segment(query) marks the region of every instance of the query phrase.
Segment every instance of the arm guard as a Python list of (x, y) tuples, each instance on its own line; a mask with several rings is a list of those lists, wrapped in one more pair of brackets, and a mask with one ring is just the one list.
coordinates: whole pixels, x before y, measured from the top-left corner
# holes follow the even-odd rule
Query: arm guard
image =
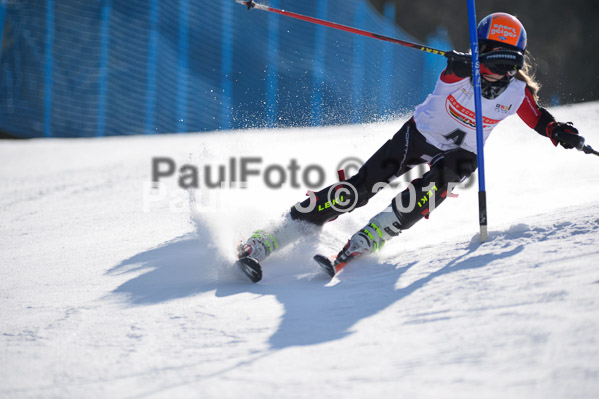
[(549, 137), (548, 127), (550, 123), (555, 122), (555, 118), (544, 108), (539, 107), (541, 115), (534, 129), (538, 133), (543, 136)]

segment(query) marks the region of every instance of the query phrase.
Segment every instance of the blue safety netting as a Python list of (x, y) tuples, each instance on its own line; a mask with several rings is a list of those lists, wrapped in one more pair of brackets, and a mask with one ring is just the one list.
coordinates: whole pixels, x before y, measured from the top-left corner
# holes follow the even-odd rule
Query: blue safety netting
[[(443, 58), (392, 44), (258, 10), (249, 11), (232, 0), (197, 1), (183, 0), (42, 0), (38, 1), (0, 0), (1, 67), (0, 72), (0, 131), (21, 137), (70, 137), (205, 131), (254, 127), (300, 126), (365, 122), (409, 110), (424, 98), (442, 68)], [(268, 5), (411, 41), (415, 40), (374, 9), (367, 0), (324, 0), (302, 1), (271, 0)]]

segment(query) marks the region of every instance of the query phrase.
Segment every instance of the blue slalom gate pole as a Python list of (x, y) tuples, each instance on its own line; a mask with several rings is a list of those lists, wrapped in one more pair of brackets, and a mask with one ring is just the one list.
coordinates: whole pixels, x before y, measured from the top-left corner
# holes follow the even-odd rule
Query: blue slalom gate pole
[(488, 239), (487, 219), (486, 192), (485, 181), (484, 156), (483, 143), (484, 145), (482, 118), (481, 85), (481, 78), (479, 64), (479, 53), (475, 4), (475, 0), (467, 0), (470, 40), (471, 50), (475, 108), (475, 115), (477, 142), (477, 157), (478, 169), (479, 191), (478, 199), (479, 203), (479, 211), (480, 239), (482, 243)]

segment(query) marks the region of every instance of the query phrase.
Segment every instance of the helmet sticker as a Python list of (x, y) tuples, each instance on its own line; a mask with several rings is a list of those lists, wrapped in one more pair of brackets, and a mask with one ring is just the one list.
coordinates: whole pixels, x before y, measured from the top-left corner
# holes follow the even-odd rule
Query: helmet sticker
[(491, 25), (487, 39), (504, 43), (515, 46), (518, 42), (521, 30), (519, 24), (514, 24), (513, 19), (507, 16), (501, 15), (492, 19)]

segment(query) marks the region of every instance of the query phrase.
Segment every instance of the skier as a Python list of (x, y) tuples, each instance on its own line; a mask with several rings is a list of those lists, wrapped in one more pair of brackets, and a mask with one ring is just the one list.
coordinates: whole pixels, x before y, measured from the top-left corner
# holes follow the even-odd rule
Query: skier
[[(315, 257), (321, 266), (332, 276), (351, 260), (379, 249), (389, 240), (415, 224), (443, 202), (454, 186), (468, 178), (477, 168), (476, 142), (471, 55), (452, 51), (448, 55), (447, 67), (441, 74), (432, 93), (416, 108), (412, 118), (365, 163), (355, 175), (345, 182), (337, 183), (323, 189), (291, 208), (283, 223), (257, 232), (238, 248), (239, 266), (255, 282), (261, 278), (260, 262), (277, 249), (303, 236), (317, 232), (322, 225), (344, 213), (364, 205), (387, 183), (409, 171), (414, 166), (425, 163), (430, 164), (430, 170), (420, 178), (411, 182), (413, 186), (400, 193), (384, 211), (376, 215), (361, 229), (354, 234), (332, 262), (324, 257)], [(483, 134), (485, 141), (497, 124), (507, 117), (516, 113), (530, 127), (543, 136), (547, 137), (557, 146), (581, 149), (584, 145), (584, 140), (572, 124), (559, 122), (545, 109), (537, 105), (539, 84), (532, 78), (530, 61), (526, 55), (527, 33), (518, 18), (506, 13), (494, 13), (482, 19), (477, 28), (480, 52), (483, 125)]]

